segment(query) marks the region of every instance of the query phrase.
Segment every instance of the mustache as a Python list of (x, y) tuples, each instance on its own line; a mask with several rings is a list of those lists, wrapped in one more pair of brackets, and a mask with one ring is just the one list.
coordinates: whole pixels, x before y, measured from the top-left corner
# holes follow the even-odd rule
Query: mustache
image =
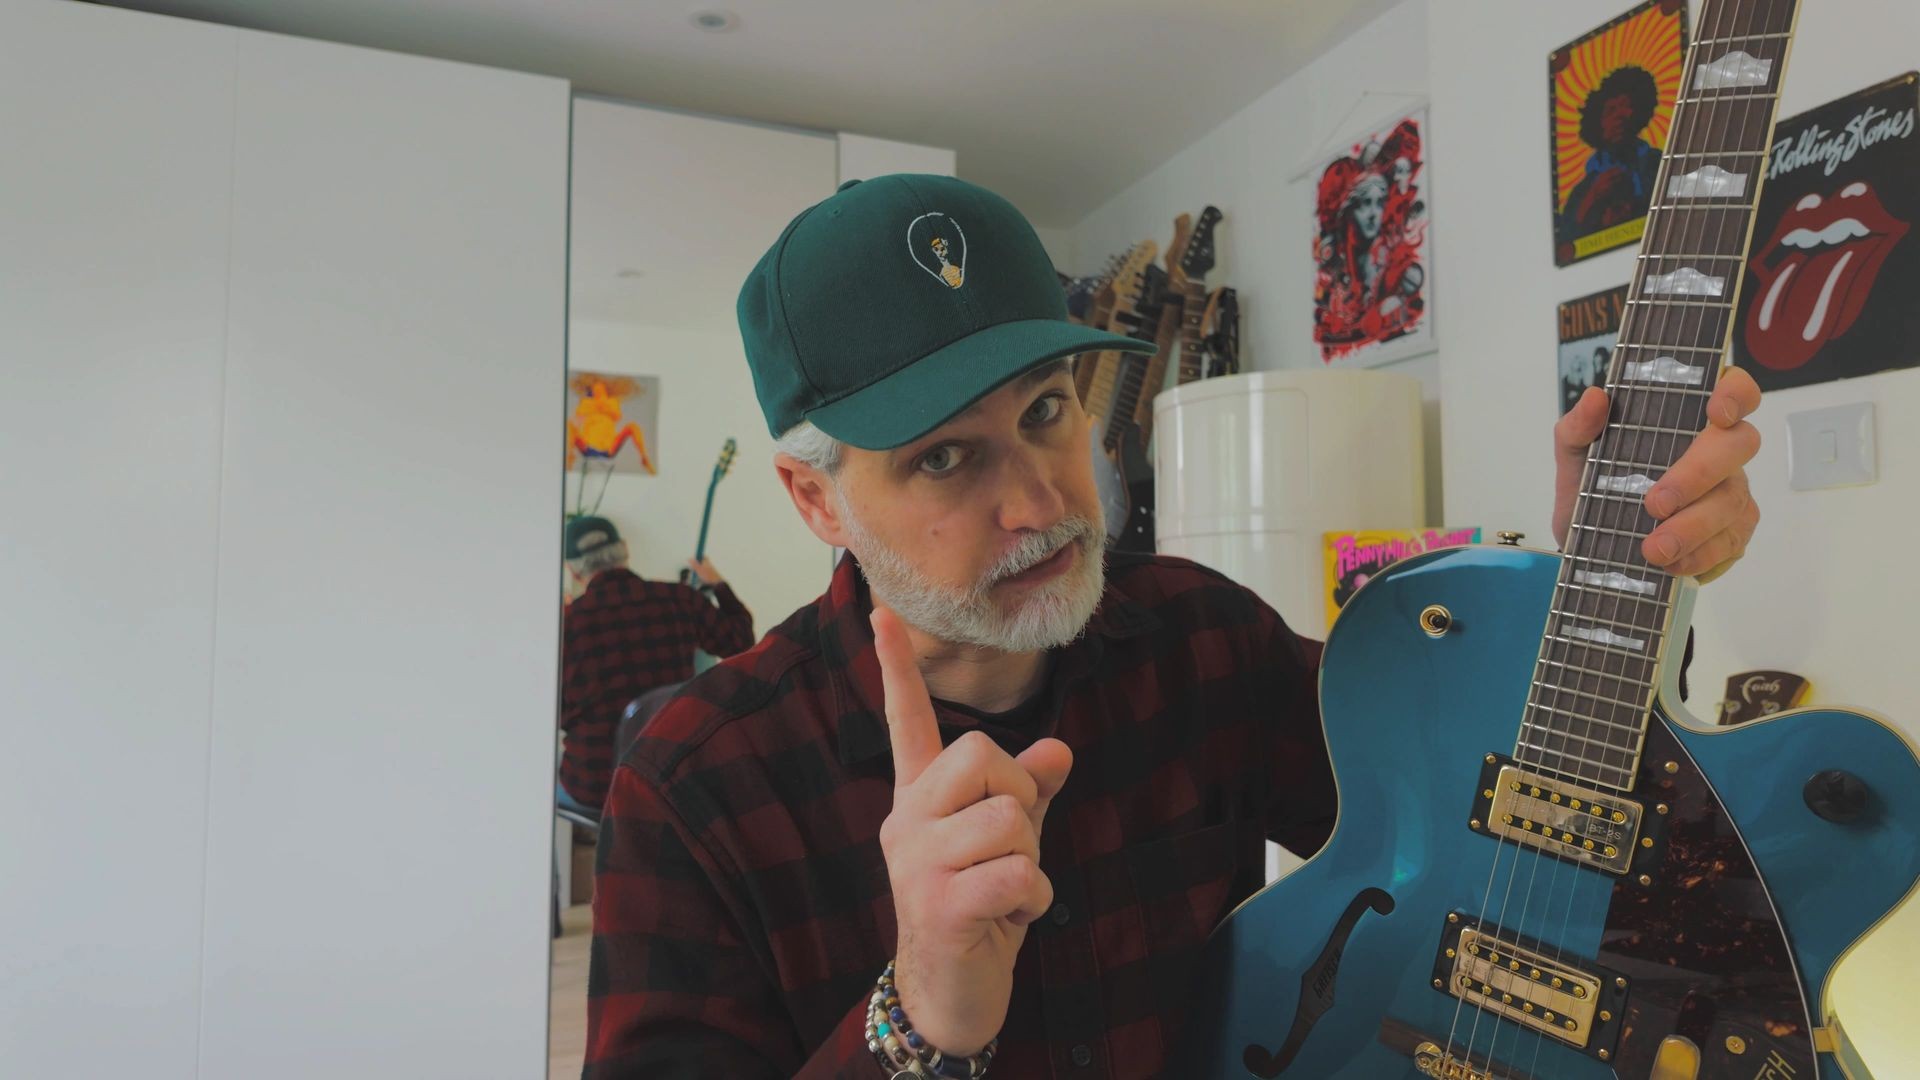
[(1054, 527), (1025, 537), (982, 576), (977, 591), (984, 592), (1003, 581), (1033, 568), (1056, 554), (1070, 543), (1078, 543), (1090, 553), (1097, 552), (1104, 544), (1104, 522), (1097, 523), (1091, 519), (1076, 516), (1064, 519)]

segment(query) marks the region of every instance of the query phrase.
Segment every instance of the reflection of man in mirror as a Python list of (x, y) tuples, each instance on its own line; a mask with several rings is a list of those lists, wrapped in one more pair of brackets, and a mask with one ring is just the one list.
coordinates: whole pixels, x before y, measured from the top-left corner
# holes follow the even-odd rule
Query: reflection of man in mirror
[(693, 678), (695, 649), (722, 657), (743, 651), (753, 644), (752, 617), (708, 558), (688, 561), (713, 598), (685, 584), (643, 579), (630, 569), (629, 548), (610, 520), (584, 515), (566, 523), (562, 548), (569, 574), (586, 587), (584, 593), (566, 607), (563, 624), (560, 726), (565, 735), (556, 796), (563, 807), (597, 816), (622, 749), (613, 743), (624, 708), (647, 691)]
[(1642, 137), (1658, 106), (1658, 88), (1652, 75), (1642, 67), (1626, 66), (1609, 73), (1588, 96), (1581, 110), (1580, 138), (1594, 149), (1582, 179), (1570, 194), (1559, 222), (1562, 240), (1586, 235), (1638, 218), (1646, 212), (1662, 154)]

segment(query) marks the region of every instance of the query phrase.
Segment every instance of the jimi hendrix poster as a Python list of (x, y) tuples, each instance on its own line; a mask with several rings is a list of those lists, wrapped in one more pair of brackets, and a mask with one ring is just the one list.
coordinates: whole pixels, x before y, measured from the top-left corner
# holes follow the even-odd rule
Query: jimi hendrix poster
[(1920, 133), (1915, 112), (1920, 103), (1920, 73), (1910, 73), (1778, 123), (1752, 234), (1734, 339), (1736, 361), (1767, 391), (1920, 365), (1920, 235)]
[(1622, 285), (1560, 304), (1558, 311), (1558, 411), (1563, 416), (1589, 388), (1604, 382), (1624, 310), (1628, 286)]
[(1549, 63), (1555, 262), (1561, 267), (1605, 251), (1638, 242), (1644, 232), (1646, 215), (1682, 79), (1688, 22), (1684, 0), (1651, 0), (1550, 54)]
[(1318, 170), (1313, 247), (1315, 266), (1313, 337), (1320, 357), (1327, 366), (1373, 366), (1429, 352), (1434, 348), (1428, 233), (1430, 216), (1425, 153), (1426, 112), (1422, 108), (1357, 141)]

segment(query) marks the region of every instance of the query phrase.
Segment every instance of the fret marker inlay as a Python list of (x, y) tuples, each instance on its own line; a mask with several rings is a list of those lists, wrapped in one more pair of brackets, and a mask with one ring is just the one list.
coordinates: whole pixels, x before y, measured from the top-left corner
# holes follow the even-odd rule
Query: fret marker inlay
[(1634, 381), (1668, 383), (1697, 386), (1704, 382), (1705, 371), (1703, 367), (1687, 365), (1670, 356), (1659, 356), (1651, 360), (1629, 362), (1624, 365), (1624, 378)]
[(1646, 644), (1645, 640), (1617, 634), (1605, 628), (1594, 627), (1568, 626), (1566, 632), (1569, 636), (1613, 647), (1644, 651)]
[(1578, 583), (1623, 592), (1645, 595), (1653, 595), (1659, 590), (1655, 583), (1632, 578), (1615, 570), (1603, 574), (1589, 571), (1577, 571), (1574, 578)]
[(1625, 475), (1615, 475), (1596, 478), (1596, 485), (1600, 490), (1626, 494), (1645, 495), (1651, 488), (1655, 482), (1641, 472)]
[(1747, 186), (1748, 174), (1731, 172), (1714, 165), (1709, 164), (1693, 171), (1669, 178), (1668, 195), (1672, 198), (1735, 198), (1744, 196)]
[(1726, 281), (1724, 277), (1707, 275), (1691, 267), (1682, 267), (1669, 273), (1647, 277), (1645, 282), (1647, 291), (1658, 294), (1720, 297), (1724, 292)]
[(1702, 64), (1696, 70), (1694, 85), (1695, 90), (1706, 90), (1739, 87), (1766, 86), (1772, 69), (1772, 61), (1754, 57), (1742, 50), (1735, 49), (1709, 64)]

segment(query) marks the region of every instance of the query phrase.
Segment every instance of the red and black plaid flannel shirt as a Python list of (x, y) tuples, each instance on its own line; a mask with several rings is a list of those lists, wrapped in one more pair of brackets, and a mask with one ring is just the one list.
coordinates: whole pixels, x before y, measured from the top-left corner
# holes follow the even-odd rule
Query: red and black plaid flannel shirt
[[(892, 803), (891, 759), (865, 585), (848, 558), (825, 594), (745, 653), (704, 674), (650, 722), (617, 770), (603, 820), (595, 891), (586, 1080), (659, 1078), (884, 1077), (862, 1039), (867, 994), (895, 947), (894, 907), (877, 832)], [(1149, 1077), (1160, 1072), (1182, 1017), (1200, 944), (1223, 916), (1262, 884), (1266, 837), (1304, 853), (1317, 849), (1331, 832), (1336, 800), (1316, 704), (1318, 644), (1297, 638), (1257, 596), (1214, 572), (1174, 558), (1111, 555), (1108, 589), (1085, 637), (1055, 653), (1046, 706), (1034, 730), (999, 730), (936, 704), (946, 742), (976, 724), (1012, 753), (1049, 734), (1073, 748), (1074, 768), (1044, 821), (1041, 864), (1054, 886), (1057, 906), (1031, 928), (1016, 962), (1013, 993), (992, 1075), (1014, 1078)]]
[(613, 767), (613, 738), (625, 707), (647, 690), (693, 677), (695, 648), (723, 657), (744, 651), (753, 644), (751, 614), (724, 583), (713, 590), (718, 607), (693, 588), (676, 583), (646, 580), (626, 569), (616, 568), (595, 574), (583, 595), (568, 605), (563, 622), (561, 727), (565, 734), (559, 778), (569, 794), (584, 805), (599, 806), (604, 802)]

